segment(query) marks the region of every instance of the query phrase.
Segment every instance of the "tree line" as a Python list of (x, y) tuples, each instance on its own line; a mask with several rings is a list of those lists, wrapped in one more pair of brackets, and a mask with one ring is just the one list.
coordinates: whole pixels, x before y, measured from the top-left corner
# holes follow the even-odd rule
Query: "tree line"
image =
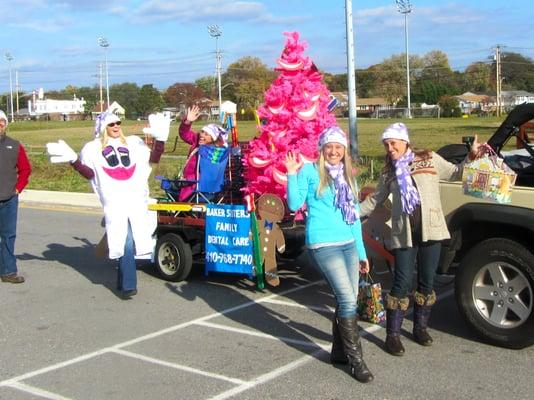
[[(421, 56), (410, 55), (410, 71), (411, 101), (413, 105), (424, 103), (433, 104), (449, 101), (451, 97), (468, 91), (487, 94), (494, 94), (496, 85), (496, 63), (492, 58), (471, 63), (463, 72), (451, 70), (447, 55), (439, 50), (433, 50)], [(197, 79), (194, 83), (177, 82), (162, 91), (149, 84), (140, 86), (130, 82), (110, 85), (110, 101), (116, 101), (125, 108), (127, 118), (145, 117), (150, 112), (167, 107), (188, 106), (205, 98), (218, 99), (218, 86), (215, 76), (207, 76)], [(233, 101), (251, 117), (251, 111), (257, 108), (263, 101), (263, 94), (277, 76), (277, 72), (272, 70), (257, 57), (246, 56), (236, 61), (227, 67), (221, 78), (223, 99)], [(390, 103), (400, 106), (406, 105), (406, 71), (405, 54), (398, 54), (390, 57), (377, 64), (364, 69), (356, 69), (356, 86), (357, 96), (361, 98), (374, 97), (382, 97)], [(522, 90), (534, 92), (534, 61), (530, 58), (515, 52), (502, 52), (501, 57), (502, 90)], [(71, 99), (75, 96), (86, 99), (86, 110), (91, 110), (100, 102), (100, 88), (96, 85), (92, 87), (78, 87), (70, 85), (61, 90), (46, 92), (47, 97), (55, 99)], [(347, 92), (347, 75), (323, 72), (325, 82), (331, 92)], [(7, 109), (8, 94), (0, 97), (0, 108)]]

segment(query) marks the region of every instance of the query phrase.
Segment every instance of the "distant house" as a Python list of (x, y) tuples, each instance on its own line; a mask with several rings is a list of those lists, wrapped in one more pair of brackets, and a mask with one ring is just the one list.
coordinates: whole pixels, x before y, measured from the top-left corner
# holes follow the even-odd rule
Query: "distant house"
[(393, 107), (386, 99), (378, 97), (374, 97), (370, 98), (356, 98), (356, 111), (359, 116), (366, 116), (371, 117), (375, 114), (380, 110), (385, 110), (389, 109)]
[(109, 111), (117, 115), (121, 118), (124, 118), (125, 114), (125, 110), (120, 104), (115, 101), (109, 105), (109, 108), (106, 102), (100, 103), (99, 103), (95, 106), (91, 112), (91, 117), (94, 121), (98, 115), (102, 112), (105, 111)]
[(534, 94), (523, 90), (518, 90), (514, 91), (502, 91), (501, 95), (503, 106), (505, 110), (509, 110), (513, 108), (518, 105), (525, 103), (534, 103)]
[(31, 100), (28, 101), (28, 115), (32, 118), (39, 118), (44, 116), (49, 119), (62, 120), (83, 119), (85, 115), (85, 107), (86, 101), (82, 98), (78, 99), (75, 94), (72, 100), (58, 100), (46, 98), (45, 97), (43, 88), (40, 88), (37, 93), (33, 90)]
[(496, 97), (483, 94), (477, 94), (470, 92), (466, 92), (464, 93), (453, 97), (458, 100), (460, 108), (463, 114), (471, 114), (474, 112), (487, 112), (495, 110), (496, 106)]
[[(377, 97), (367, 98), (362, 98), (358, 97), (356, 100), (356, 111), (359, 116), (370, 116), (378, 110), (389, 109), (393, 106), (387, 102), (384, 98)], [(346, 116), (348, 113), (348, 94), (345, 92), (332, 92), (331, 94), (338, 100), (338, 104), (333, 112), (338, 116)]]

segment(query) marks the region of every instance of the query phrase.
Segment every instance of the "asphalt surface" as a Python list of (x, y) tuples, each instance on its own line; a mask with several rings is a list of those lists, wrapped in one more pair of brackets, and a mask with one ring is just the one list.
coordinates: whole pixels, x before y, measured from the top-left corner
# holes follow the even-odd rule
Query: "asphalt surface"
[[(0, 399), (258, 399), (486, 399), (490, 398), (531, 399), (533, 394), (534, 347), (521, 350), (508, 350), (480, 343), (461, 320), (454, 302), (450, 278), (440, 278), (436, 285), (439, 297), (431, 319), (431, 333), (436, 343), (430, 348), (419, 346), (410, 339), (411, 316), (405, 321), (403, 342), (407, 351), (405, 357), (393, 357), (381, 350), (386, 331), (382, 326), (362, 323), (364, 356), (375, 377), (374, 383), (363, 385), (351, 378), (344, 367), (334, 367), (328, 363), (332, 296), (320, 277), (311, 267), (290, 261), (283, 262), (282, 283), (278, 288), (257, 291), (251, 281), (234, 275), (204, 275), (200, 264), (186, 282), (170, 283), (159, 279), (151, 263), (140, 264), (138, 275), (138, 295), (130, 300), (122, 300), (115, 289), (115, 263), (94, 257), (94, 247), (104, 233), (99, 210), (52, 209), (23, 205), (20, 210), (16, 251), (20, 271), (28, 280), (22, 285), (0, 283)], [(377, 271), (376, 277), (388, 288), (390, 279), (388, 271)]]

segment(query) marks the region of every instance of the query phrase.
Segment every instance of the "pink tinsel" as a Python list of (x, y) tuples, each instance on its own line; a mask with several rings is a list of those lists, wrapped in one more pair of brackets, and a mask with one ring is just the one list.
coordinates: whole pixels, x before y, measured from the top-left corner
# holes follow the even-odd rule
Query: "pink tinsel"
[(258, 115), (267, 123), (260, 127), (260, 136), (250, 141), (248, 154), (244, 161), (246, 172), (245, 180), (247, 184), (244, 190), (248, 193), (262, 194), (273, 193), (285, 198), (286, 193), (285, 176), (285, 156), (289, 150), (303, 155), (308, 161), (318, 158), (317, 144), (319, 134), (326, 128), (336, 123), (335, 116), (327, 111), (330, 92), (322, 80), (322, 76), (317, 70), (311, 59), (303, 54), (307, 46), (306, 42), (299, 42), (299, 32), (286, 33), (286, 44), (281, 56), (277, 61), (277, 69), (280, 73), (265, 93), (264, 102), (258, 109)]

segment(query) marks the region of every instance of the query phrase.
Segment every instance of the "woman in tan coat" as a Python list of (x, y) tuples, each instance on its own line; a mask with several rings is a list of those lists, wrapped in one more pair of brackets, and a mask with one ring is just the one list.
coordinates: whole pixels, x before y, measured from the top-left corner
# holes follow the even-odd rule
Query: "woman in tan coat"
[[(400, 331), (404, 316), (409, 304), (408, 294), (411, 292), (413, 271), (417, 264), (417, 288), (414, 295), (414, 316), (413, 335), (416, 342), (424, 346), (432, 345), (432, 339), (427, 330), (432, 305), (436, 302), (436, 295), (433, 289), (434, 279), (439, 260), (442, 240), (450, 238), (442, 209), (439, 193), (439, 180), (460, 180), (463, 169), (463, 163), (453, 165), (431, 150), (412, 150), (407, 127), (402, 123), (395, 123), (386, 128), (381, 138), (386, 151), (386, 162), (375, 191), (360, 204), (361, 216), (369, 215), (377, 204), (383, 203), (391, 193), (392, 197), (391, 224), (391, 249), (395, 258), (395, 268), (393, 284), (390, 293), (386, 296), (387, 334), (385, 348), (391, 354), (399, 356), (404, 354), (404, 348), (400, 340)], [(475, 136), (469, 157), (473, 159), (479, 147)]]

